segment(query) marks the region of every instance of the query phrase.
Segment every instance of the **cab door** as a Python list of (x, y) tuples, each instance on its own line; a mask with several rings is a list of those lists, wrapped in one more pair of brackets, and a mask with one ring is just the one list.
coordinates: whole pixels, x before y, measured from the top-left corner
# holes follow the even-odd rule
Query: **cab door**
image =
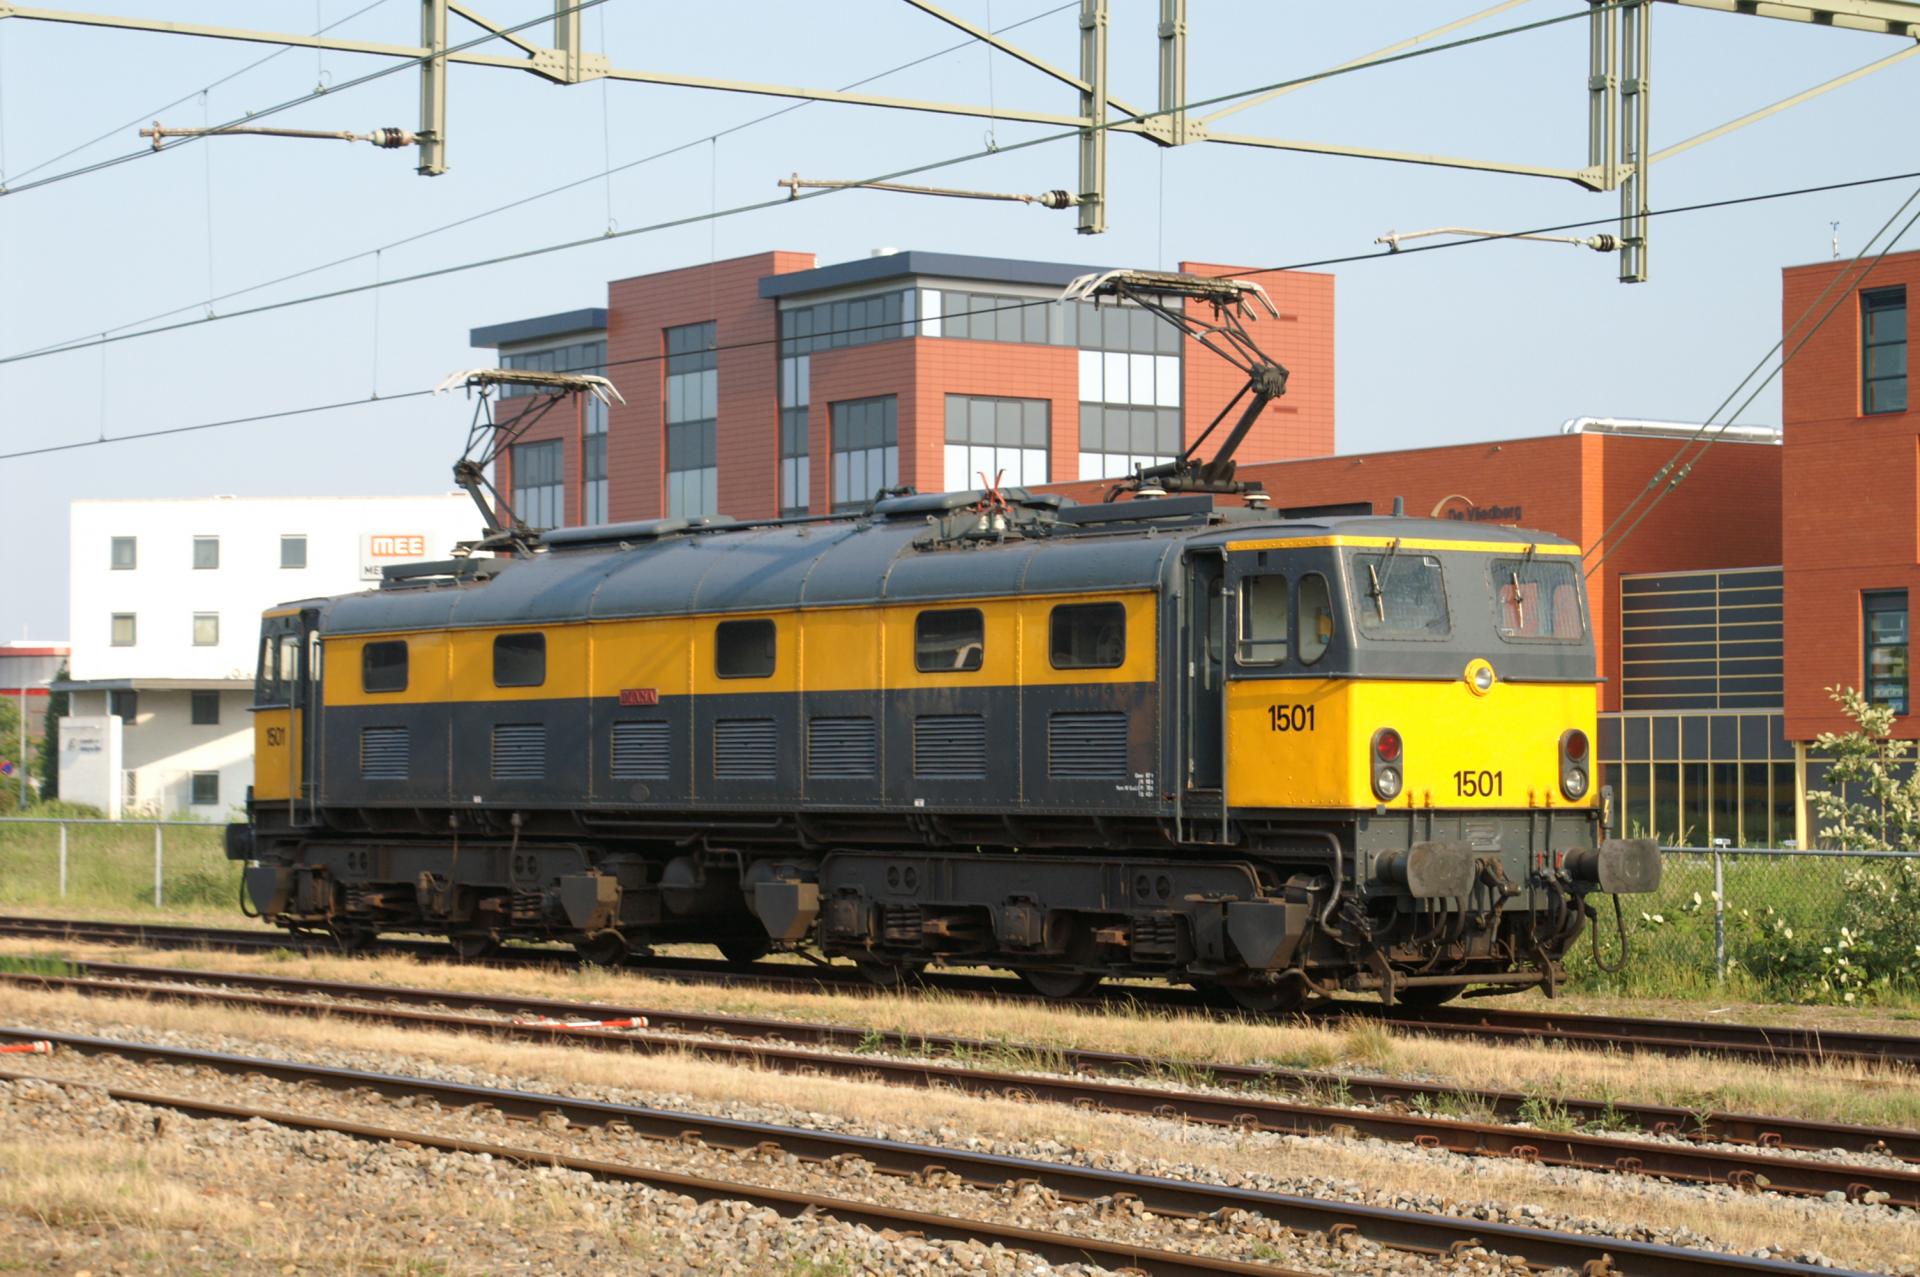
[(309, 726), (316, 718), (310, 711), (317, 706), (317, 611), (290, 609), (267, 613), (263, 618), (253, 711), (255, 735), (255, 776), (253, 790), (255, 802), (286, 803), (293, 809), (303, 798), (312, 804), (316, 739)]
[(1225, 561), (1223, 553), (1215, 550), (1192, 553), (1188, 559), (1185, 619), (1182, 628), (1183, 643), (1186, 788), (1190, 796), (1218, 795), (1222, 786), (1226, 624)]

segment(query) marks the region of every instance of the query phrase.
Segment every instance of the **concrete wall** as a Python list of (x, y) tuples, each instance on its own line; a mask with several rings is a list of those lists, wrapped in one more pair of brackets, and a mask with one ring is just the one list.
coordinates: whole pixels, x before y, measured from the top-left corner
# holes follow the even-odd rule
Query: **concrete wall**
[[(120, 726), (116, 785), (90, 771), (72, 786), (66, 770), (66, 725), (75, 718), (98, 719), (106, 717), (107, 692), (83, 691), (72, 693), (73, 716), (62, 720), (61, 798), (107, 808), (108, 789), (116, 789), (125, 815), (223, 817), (243, 805), (254, 774), (250, 690), (220, 691), (220, 722), (216, 725), (194, 725), (191, 720), (191, 693), (183, 690), (143, 690), (138, 693), (137, 714)], [(216, 801), (197, 805), (192, 800), (192, 775), (197, 772), (219, 774)]]

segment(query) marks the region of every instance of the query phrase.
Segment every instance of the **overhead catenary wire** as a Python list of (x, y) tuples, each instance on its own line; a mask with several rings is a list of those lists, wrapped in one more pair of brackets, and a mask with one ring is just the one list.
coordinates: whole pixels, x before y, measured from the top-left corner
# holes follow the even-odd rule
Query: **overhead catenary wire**
[[(107, 437), (105, 430), (105, 373), (106, 345), (100, 344), (101, 438), (0, 454), (0, 462), (112, 443), (126, 442), (224, 426), (246, 424), (417, 397), (431, 392), (430, 388), (319, 405), (193, 425)], [(1920, 171), (1742, 197), (1654, 211), (1649, 216), (1704, 211), (1808, 194), (1843, 187), (1865, 185), (1903, 178), (1920, 178)], [(1471, 247), (1496, 242), (1488, 238), (1420, 246), (1397, 253), (1372, 252), (1349, 259), (1354, 261), (1401, 260), (1414, 253)], [(776, 336), (710, 346), (715, 353), (778, 346), (789, 339)], [(974, 314), (1024, 310), (1032, 307), (1058, 304), (1058, 298), (1045, 297), (1007, 303), (968, 312)], [(884, 328), (899, 328), (902, 321), (851, 326), (817, 333), (813, 337), (861, 334)], [(663, 362), (668, 356), (658, 353), (605, 362), (602, 370)], [(1324, 263), (1325, 259), (1313, 262), (1260, 268), (1232, 273), (1246, 275), (1301, 269)], [(1566, 224), (1542, 229), (1571, 229), (1600, 222)]]
[[(729, 136), (819, 103), (804, 99), (708, 134), (602, 170), (400, 238), (375, 247), (169, 309), (99, 331), (102, 336), (115, 334), (192, 310), (210, 310), (215, 304), (290, 282), (387, 251), (391, 251), (603, 179), (608, 182), (609, 223), (612, 219), (611, 179), (615, 175), (666, 158), (707, 143), (711, 137)], [(979, 43), (977, 36), (839, 86), (848, 92)], [(1076, 7), (1079, 0), (1070, 0), (992, 31), (997, 36)], [(93, 344), (94, 330), (87, 334), (33, 348), (22, 354), (56, 353), (65, 348), (84, 348)]]

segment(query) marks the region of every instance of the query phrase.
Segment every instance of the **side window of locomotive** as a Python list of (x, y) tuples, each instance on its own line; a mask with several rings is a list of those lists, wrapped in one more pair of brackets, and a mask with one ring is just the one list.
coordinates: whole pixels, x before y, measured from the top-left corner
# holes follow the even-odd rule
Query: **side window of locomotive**
[(1054, 669), (1099, 669), (1116, 668), (1124, 664), (1126, 639), (1126, 609), (1121, 603), (1057, 605), (1050, 613), (1050, 661)]
[(1298, 595), (1296, 646), (1299, 659), (1304, 665), (1318, 663), (1331, 644), (1335, 633), (1335, 616), (1328, 579), (1318, 573), (1308, 573), (1300, 579)]
[(278, 660), (279, 648), (277, 636), (265, 633), (261, 639), (256, 686), (255, 705), (260, 706), (277, 706), (287, 704), (286, 691), (280, 675)]
[(1444, 639), (1451, 633), (1443, 573), (1439, 559), (1431, 555), (1391, 551), (1386, 553), (1354, 555), (1354, 585), (1360, 596), (1355, 600), (1359, 630), (1371, 638)]
[(1492, 560), (1491, 573), (1495, 595), (1497, 628), (1501, 637), (1509, 641), (1578, 642), (1584, 635), (1580, 593), (1582, 584), (1571, 562), (1516, 558), (1499, 558)]
[(980, 610), (970, 608), (920, 612), (915, 619), (915, 665), (919, 672), (954, 672), (977, 671), (982, 667), (984, 652), (984, 619)]
[(368, 693), (405, 691), (408, 683), (408, 646), (405, 640), (368, 643), (362, 648), (362, 676), (363, 690)]
[(497, 635), (493, 643), (493, 680), (496, 687), (526, 687), (543, 685), (545, 679), (546, 657), (545, 637), (543, 633), (517, 633)]
[(1273, 665), (1284, 661), (1288, 657), (1290, 624), (1289, 585), (1287, 577), (1276, 575), (1244, 577), (1240, 583), (1240, 614), (1236, 661), (1241, 665)]
[(774, 620), (765, 619), (720, 622), (715, 628), (715, 669), (719, 678), (769, 678), (774, 672), (776, 656), (776, 632)]

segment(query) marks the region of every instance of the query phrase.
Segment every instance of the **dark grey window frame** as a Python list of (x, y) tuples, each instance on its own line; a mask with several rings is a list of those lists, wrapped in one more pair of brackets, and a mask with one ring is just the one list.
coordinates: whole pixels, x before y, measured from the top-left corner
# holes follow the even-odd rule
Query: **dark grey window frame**
[[(1125, 604), (1117, 601), (1055, 605), (1049, 613), (1049, 663), (1056, 670), (1081, 669), (1113, 669), (1125, 665), (1127, 645), (1127, 617)], [(1110, 661), (1061, 661), (1061, 629), (1063, 621), (1070, 624), (1081, 618), (1092, 618), (1094, 625), (1104, 625), (1114, 613), (1118, 616), (1120, 643), (1117, 657)], [(1094, 619), (1095, 613), (1102, 615)]]
[(771, 678), (777, 666), (777, 624), (771, 618), (749, 618), (717, 622), (714, 632), (714, 666), (716, 676), (723, 679)]
[[(138, 560), (137, 536), (115, 536), (110, 538), (110, 570), (137, 570)], [(127, 549), (126, 562), (120, 562), (120, 551), (123, 546)]]
[[(216, 535), (195, 535), (192, 539), (192, 566), (194, 570), (218, 570), (220, 566), (220, 538)], [(210, 562), (202, 562), (202, 549), (211, 548)]]
[[(1436, 555), (1417, 550), (1386, 551), (1363, 550), (1352, 554), (1351, 570), (1354, 587), (1352, 606), (1355, 631), (1361, 638), (1371, 641), (1446, 642), (1452, 639), (1451, 608), (1444, 562)], [(1438, 596), (1445, 625), (1443, 630), (1395, 628), (1391, 612), (1383, 622), (1371, 592), (1373, 577), (1368, 571), (1369, 566), (1381, 577), (1383, 593), (1396, 583), (1408, 578), (1394, 576), (1413, 565), (1428, 567), (1438, 576)], [(1380, 560), (1375, 565), (1367, 560)]]
[[(280, 540), (280, 567), (284, 570), (304, 570), (307, 566), (308, 539), (306, 534), (282, 534)], [(289, 551), (297, 547), (297, 562), (290, 562)]]
[[(219, 806), (219, 771), (194, 771), (190, 778), (190, 806)], [(203, 784), (209, 787), (203, 797)]]
[[(544, 685), (546, 673), (546, 645), (544, 632), (515, 632), (495, 636), (492, 646), (492, 670), (494, 686), (499, 688), (516, 687), (536, 687)], [(503, 654), (507, 659), (507, 666), (503, 670)], [(520, 667), (515, 669), (514, 662), (520, 662)]]
[[(1887, 288), (1864, 290), (1860, 293), (1861, 337), (1861, 410), (1864, 415), (1882, 415), (1907, 411), (1907, 341), (1906, 288), (1902, 285)], [(1890, 352), (1899, 349), (1901, 371), (1896, 374), (1884, 373), (1873, 375), (1875, 352)], [(1896, 310), (1900, 317), (1900, 336), (1896, 339), (1883, 337), (1875, 339), (1876, 316), (1891, 316)], [(1885, 406), (1877, 406), (1882, 395), (1892, 401)]]
[(220, 693), (216, 690), (195, 690), (190, 692), (190, 724), (198, 726), (216, 726), (220, 724)]
[[(1905, 715), (1910, 711), (1909, 692), (1911, 681), (1911, 667), (1909, 663), (1898, 701), (1875, 694), (1872, 673), (1874, 651), (1881, 649), (1904, 648), (1910, 663), (1911, 621), (1908, 590), (1896, 589), (1864, 591), (1862, 595), (1862, 626), (1863, 658), (1861, 683), (1870, 704), (1891, 706), (1897, 715)], [(1908, 641), (1904, 643), (1874, 643), (1871, 619), (1875, 613), (1890, 613), (1897, 612), (1907, 619), (1906, 629)]]
[[(984, 613), (978, 608), (947, 608), (922, 610), (915, 616), (914, 637), (915, 669), (921, 673), (973, 673), (983, 669), (985, 641)], [(972, 629), (959, 636), (964, 640), (941, 651), (960, 654), (964, 659), (971, 648), (971, 660), (967, 663), (928, 666), (923, 659), (923, 628), (931, 618), (941, 624), (972, 617)]]
[[(386, 640), (367, 643), (362, 650), (362, 692), (377, 694), (405, 692), (410, 680), (410, 655), (408, 642), (404, 640)], [(389, 663), (376, 670), (376, 653), (388, 654), (398, 648), (399, 658), (397, 665)], [(397, 667), (398, 683), (389, 683), (391, 674)]]

